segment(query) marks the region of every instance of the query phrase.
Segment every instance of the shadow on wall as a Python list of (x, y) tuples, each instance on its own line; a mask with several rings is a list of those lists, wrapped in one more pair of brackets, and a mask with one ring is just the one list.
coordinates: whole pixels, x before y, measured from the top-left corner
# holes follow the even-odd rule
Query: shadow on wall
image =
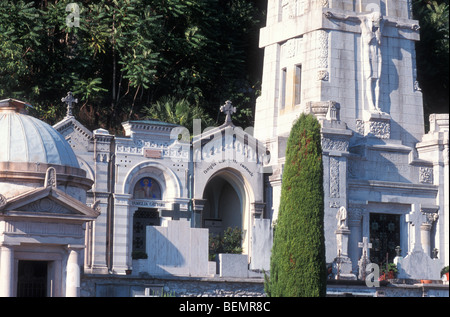
[(145, 271), (151, 275), (167, 275), (190, 276), (208, 276), (208, 229), (190, 228), (190, 224), (188, 220), (179, 220), (175, 221), (168, 221), (167, 226), (147, 226), (146, 250), (148, 257)]

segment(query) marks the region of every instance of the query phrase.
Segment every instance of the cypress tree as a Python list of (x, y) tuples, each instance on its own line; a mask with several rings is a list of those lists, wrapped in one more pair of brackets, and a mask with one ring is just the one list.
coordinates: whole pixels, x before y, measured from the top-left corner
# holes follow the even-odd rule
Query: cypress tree
[(275, 228), (270, 268), (270, 277), (266, 282), (265, 288), (268, 296), (299, 297), (314, 297), (326, 295), (326, 273), (324, 229), (323, 174), (320, 125), (315, 116), (302, 114), (294, 124), (289, 137), (286, 150), (286, 160), (283, 173), (281, 197), (278, 219)]

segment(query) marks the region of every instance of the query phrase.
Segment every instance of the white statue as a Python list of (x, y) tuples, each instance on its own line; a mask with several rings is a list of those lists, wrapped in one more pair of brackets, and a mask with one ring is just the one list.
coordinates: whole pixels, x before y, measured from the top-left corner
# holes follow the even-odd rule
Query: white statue
[(380, 12), (376, 10), (366, 14), (358, 14), (353, 16), (334, 13), (328, 11), (324, 13), (327, 18), (332, 18), (337, 19), (359, 21), (361, 29), (361, 38), (362, 64), (365, 96), (368, 104), (368, 110), (374, 112), (381, 112), (381, 109), (379, 105), (380, 89), (380, 82), (382, 64), (381, 43), (381, 37), (384, 21)]
[(380, 83), (382, 63), (381, 44), (381, 39), (382, 27), (384, 22), (380, 12), (375, 11), (371, 13), (363, 15), (358, 15), (361, 25), (362, 58), (363, 66), (364, 86), (365, 84), (366, 99), (368, 103), (368, 107), (370, 111), (382, 112), (379, 105), (380, 89)]
[(347, 228), (347, 211), (345, 207), (343, 206), (341, 206), (338, 211), (336, 215), (337, 222), (338, 226), (338, 229), (342, 229)]

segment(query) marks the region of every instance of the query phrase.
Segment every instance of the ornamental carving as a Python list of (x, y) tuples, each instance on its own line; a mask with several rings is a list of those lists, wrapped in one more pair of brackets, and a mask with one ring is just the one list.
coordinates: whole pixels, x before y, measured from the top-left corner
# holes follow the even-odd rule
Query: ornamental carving
[(334, 157), (330, 157), (330, 178), (329, 176), (330, 184), (330, 197), (335, 198), (339, 198), (340, 196), (340, 188), (339, 183), (340, 179), (339, 166), (339, 161), (338, 159)]
[(328, 66), (328, 32), (324, 30), (320, 30), (318, 31), (317, 32), (317, 40), (319, 44), (318, 61), (318, 66), (322, 68), (327, 68)]
[(329, 74), (327, 70), (318, 70), (317, 73), (317, 80), (320, 81), (328, 81), (329, 79)]
[(419, 181), (420, 183), (429, 184), (433, 184), (433, 168), (431, 167), (420, 167), (419, 172)]
[(378, 138), (385, 139), (389, 139), (390, 137), (390, 123), (386, 122), (375, 121), (372, 121), (368, 122), (368, 129), (369, 129), (368, 133)]
[(355, 129), (358, 134), (364, 135), (364, 121), (359, 119), (356, 119), (356, 125)]
[(51, 167), (49, 167), (46, 172), (45, 181), (45, 186), (48, 187), (56, 188), (57, 186), (57, 177), (55, 168)]
[(323, 150), (332, 151), (332, 150), (341, 151), (345, 152), (348, 151), (349, 144), (348, 140), (336, 139), (332, 139), (325, 137), (323, 137), (321, 141), (322, 141), (322, 148)]

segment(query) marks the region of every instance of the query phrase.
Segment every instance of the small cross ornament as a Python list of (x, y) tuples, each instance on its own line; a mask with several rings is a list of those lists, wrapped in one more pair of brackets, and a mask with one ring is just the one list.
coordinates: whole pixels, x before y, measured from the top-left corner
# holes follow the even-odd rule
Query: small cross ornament
[(79, 99), (73, 98), (72, 92), (69, 91), (67, 95), (67, 96), (62, 98), (61, 101), (67, 104), (67, 112), (66, 117), (73, 117), (72, 112), (73, 107), (73, 103), (77, 103)]
[(232, 106), (232, 102), (228, 100), (228, 101), (225, 102), (225, 105), (221, 106), (220, 111), (226, 114), (226, 118), (225, 123), (230, 123), (232, 122), (231, 117), (232, 114), (235, 113), (236, 113), (236, 107)]
[(372, 248), (372, 243), (369, 243), (367, 237), (363, 237), (363, 242), (358, 242), (358, 247), (363, 249), (363, 257), (364, 255), (367, 256), (368, 254), (368, 250)]

